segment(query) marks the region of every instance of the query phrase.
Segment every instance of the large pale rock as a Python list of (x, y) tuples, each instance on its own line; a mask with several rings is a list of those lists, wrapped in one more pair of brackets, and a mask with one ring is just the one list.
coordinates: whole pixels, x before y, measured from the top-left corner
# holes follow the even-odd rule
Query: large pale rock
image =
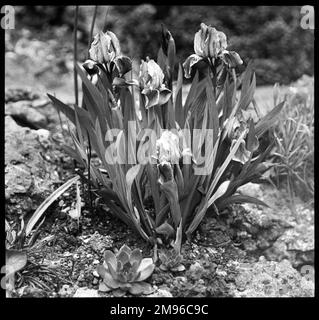
[[(34, 130), (25, 127), (21, 127), (9, 116), (5, 116), (5, 188), (6, 210), (8, 214), (20, 214), (35, 210), (40, 203), (44, 200), (47, 195), (55, 189), (54, 183), (59, 181), (58, 174), (53, 159), (54, 153), (47, 134), (42, 131)], [(50, 158), (51, 154), (51, 161), (45, 160)]]
[(26, 126), (30, 127), (35, 129), (44, 128), (47, 126), (48, 122), (47, 117), (32, 106), (32, 102), (30, 101), (20, 100), (22, 101), (12, 102), (5, 105), (5, 115), (9, 115), (13, 117), (22, 123)]
[(95, 298), (100, 297), (97, 290), (93, 289), (89, 289), (89, 288), (84, 287), (82, 288), (78, 288), (75, 293), (73, 297), (76, 298)]

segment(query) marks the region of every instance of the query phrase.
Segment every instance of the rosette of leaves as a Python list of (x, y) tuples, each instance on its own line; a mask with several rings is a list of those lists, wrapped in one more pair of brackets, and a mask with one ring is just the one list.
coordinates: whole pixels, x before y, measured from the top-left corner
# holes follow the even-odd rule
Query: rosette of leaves
[(123, 296), (127, 291), (133, 295), (148, 294), (153, 292), (152, 286), (148, 283), (144, 281), (153, 273), (155, 266), (152, 258), (143, 258), (141, 250), (137, 249), (131, 250), (127, 245), (123, 245), (116, 255), (110, 250), (105, 251), (104, 256), (104, 264), (97, 266), (97, 271), (103, 280), (99, 288), (100, 291), (107, 292), (111, 291), (118, 296)]
[(182, 264), (183, 258), (180, 252), (174, 248), (170, 249), (159, 252), (159, 258), (161, 262), (160, 269), (164, 271), (166, 271), (181, 272), (185, 270), (185, 266)]
[(176, 234), (175, 241), (173, 240), (170, 245), (171, 245), (171, 249), (164, 249), (159, 252), (159, 259), (161, 262), (160, 269), (164, 271), (166, 271), (181, 272), (185, 270), (185, 266), (182, 264), (183, 258), (181, 254), (182, 234), (182, 221), (180, 221), (179, 225), (176, 231)]

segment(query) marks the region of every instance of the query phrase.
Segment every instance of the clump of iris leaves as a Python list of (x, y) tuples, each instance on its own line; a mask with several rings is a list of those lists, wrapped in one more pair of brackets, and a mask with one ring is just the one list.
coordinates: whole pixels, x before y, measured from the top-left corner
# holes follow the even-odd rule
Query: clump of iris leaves
[[(162, 42), (156, 61), (148, 57), (141, 61), (140, 67), (134, 65), (129, 57), (123, 55), (117, 36), (112, 31), (98, 32), (90, 45), (88, 58), (82, 65), (75, 60), (75, 70), (82, 80), (82, 101), (69, 106), (52, 95), (48, 94), (57, 110), (63, 113), (75, 126), (68, 129), (74, 145), (63, 147), (83, 168), (81, 175), (87, 182), (92, 190), (112, 212), (117, 217), (137, 232), (146, 241), (154, 246), (154, 260), (157, 260), (157, 248), (163, 249), (159, 255), (163, 270), (183, 270), (181, 253), (182, 239), (190, 239), (210, 207), (217, 212), (232, 204), (248, 202), (266, 206), (261, 200), (235, 193), (239, 187), (260, 178), (269, 168), (265, 161), (273, 146), (269, 140), (261, 146), (260, 142), (263, 136), (275, 123), (276, 118), (285, 104), (283, 100), (266, 115), (256, 120), (248, 110), (258, 108), (254, 99), (256, 77), (251, 64), (246, 65), (236, 52), (227, 50), (227, 39), (224, 33), (202, 23), (194, 38), (194, 51), (183, 64), (176, 62), (176, 46), (172, 34), (164, 26), (162, 32)], [(104, 280), (101, 291), (118, 290), (135, 294), (146, 293), (151, 291), (144, 281), (154, 270), (153, 261), (143, 260), (140, 252), (124, 246), (116, 256), (110, 252), (105, 253), (105, 262), (97, 269)], [(28, 235), (41, 215), (38, 211), (27, 224)], [(183, 97), (183, 78), (191, 79), (190, 91)], [(122, 162), (118, 158), (139, 159), (142, 152), (144, 161)], [(68, 187), (79, 178), (74, 178), (66, 183)], [(99, 161), (91, 161), (92, 156), (97, 157)], [(133, 145), (132, 134), (136, 137)]]

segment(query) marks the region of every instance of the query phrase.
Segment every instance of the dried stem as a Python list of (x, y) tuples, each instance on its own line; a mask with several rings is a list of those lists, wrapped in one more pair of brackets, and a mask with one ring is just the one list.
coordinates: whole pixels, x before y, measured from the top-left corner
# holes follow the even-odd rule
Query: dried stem
[(75, 102), (77, 106), (78, 104), (78, 91), (77, 72), (76, 68), (77, 58), (77, 39), (78, 21), (78, 6), (75, 7), (74, 26), (74, 39), (73, 37), (74, 43), (74, 80), (75, 98)]
[(95, 22), (97, 14), (97, 10), (98, 6), (95, 6), (92, 20), (90, 31), (89, 37), (88, 48), (87, 57), (89, 57), (89, 50), (91, 45), (93, 34)]

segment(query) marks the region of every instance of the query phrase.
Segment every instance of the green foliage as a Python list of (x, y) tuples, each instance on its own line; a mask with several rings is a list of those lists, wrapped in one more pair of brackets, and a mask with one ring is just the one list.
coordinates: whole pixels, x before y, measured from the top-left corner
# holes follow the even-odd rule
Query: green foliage
[[(242, 61), (236, 52), (226, 50), (227, 44), (225, 35), (211, 27), (202, 24), (196, 40), (195, 53), (189, 57), (199, 56), (197, 61), (189, 65), (195, 75), (184, 103), (182, 90), (183, 84), (183, 70), (180, 63), (176, 87), (172, 84), (175, 60), (175, 42), (170, 32), (163, 27), (162, 34), (163, 43), (158, 53), (157, 63), (149, 57), (131, 72), (131, 60), (122, 54), (118, 39), (113, 33), (107, 32), (95, 38), (90, 51), (90, 58), (82, 66), (77, 64), (77, 72), (82, 81), (83, 91), (82, 106), (68, 106), (53, 96), (49, 96), (57, 110), (62, 111), (74, 125), (76, 132), (70, 131), (74, 144), (73, 148), (66, 146), (68, 153), (88, 170), (90, 182), (114, 214), (137, 231), (146, 240), (154, 244), (161, 235), (166, 240), (175, 239), (174, 247), (180, 251), (182, 235), (191, 236), (201, 222), (210, 206), (220, 209), (232, 203), (247, 201), (262, 202), (248, 197), (244, 199), (236, 194), (237, 188), (246, 183), (256, 180), (268, 169), (263, 162), (271, 149), (259, 150), (259, 139), (273, 125), (284, 104), (279, 102), (266, 117), (254, 122), (248, 111), (250, 106), (255, 106), (254, 95), (256, 84), (255, 74), (250, 63), (242, 74), (235, 73), (236, 64), (242, 65)], [(88, 145), (99, 160), (99, 166), (88, 160), (87, 149)], [(146, 209), (147, 194), (152, 197), (153, 210)], [(216, 34), (224, 40), (223, 46), (216, 46)], [(209, 47), (206, 47), (205, 37), (209, 38)]]
[(26, 266), (27, 262), (27, 252), (24, 247), (25, 237), (25, 225), (22, 217), (20, 226), (18, 226), (18, 230), (14, 230), (14, 229), (5, 219), (5, 226), (6, 238), (5, 245), (6, 243), (5, 258), (5, 263), (6, 271), (5, 269), (6, 277), (6, 296), (11, 298), (12, 293), (15, 289), (15, 274)]
[(115, 291), (118, 296), (123, 295), (128, 292), (134, 295), (149, 294), (153, 292), (153, 290), (150, 284), (144, 281), (153, 273), (155, 267), (152, 258), (143, 258), (141, 250), (138, 249), (132, 250), (124, 244), (116, 254), (108, 250), (104, 254), (104, 263), (98, 266), (97, 270), (103, 281), (100, 285), (99, 290), (104, 292)]
[(276, 87), (274, 91), (274, 99), (276, 100), (281, 96), (286, 95), (287, 104), (274, 130), (276, 141), (276, 145), (273, 154), (273, 162), (276, 164), (272, 172), (273, 178), (277, 181), (278, 187), (285, 185), (288, 191), (291, 201), (297, 195), (306, 201), (313, 201), (314, 195), (314, 83), (313, 78), (310, 78), (305, 76), (297, 82), (289, 87), (287, 92)]

